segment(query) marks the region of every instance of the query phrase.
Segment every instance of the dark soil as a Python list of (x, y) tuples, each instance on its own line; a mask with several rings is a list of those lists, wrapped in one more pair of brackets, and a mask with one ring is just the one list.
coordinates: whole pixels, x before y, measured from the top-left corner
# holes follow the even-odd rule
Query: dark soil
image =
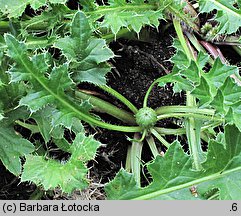
[(0, 182), (0, 200), (22, 200), (29, 199), (30, 196), (35, 189), (36, 187), (35, 185), (28, 183), (22, 183), (20, 184), (19, 178), (10, 173), (1, 163), (0, 166), (0, 171), (1, 175)]
[[(167, 32), (156, 31), (156, 29), (149, 28), (144, 30), (149, 32), (148, 42), (133, 40), (120, 39), (110, 45), (117, 56), (111, 63), (115, 68), (107, 77), (109, 86), (116, 90), (123, 95), (134, 104), (137, 108), (141, 108), (147, 90), (154, 80), (162, 76), (171, 71), (172, 67), (170, 59), (174, 53), (174, 50), (172, 46), (173, 29), (169, 28)], [(112, 179), (119, 170), (120, 168), (124, 166), (128, 147), (130, 143), (126, 138), (127, 134), (120, 132), (115, 132), (101, 129), (101, 133), (96, 134), (96, 138), (108, 146), (99, 149), (99, 153), (96, 162), (91, 163), (92, 168), (91, 173), (96, 180), (105, 183)], [(181, 94), (174, 94), (170, 85), (168, 85), (164, 89), (156, 86), (151, 93), (148, 102), (148, 106), (154, 108), (166, 105), (174, 105), (183, 104), (185, 97)], [(145, 162), (151, 161), (151, 153), (146, 143), (144, 143), (142, 158)], [(172, 119), (171, 119), (160, 122), (159, 126), (163, 127), (174, 128), (176, 127)], [(108, 96), (110, 101), (117, 106), (125, 109), (125, 107), (116, 100), (110, 96)], [(165, 138), (171, 143), (177, 137), (171, 136)], [(110, 123), (113, 119), (107, 116), (103, 119), (107, 119)], [(147, 182), (143, 177), (143, 185)], [(160, 153), (163, 150), (159, 144)], [(133, 136), (133, 134), (128, 134), (128, 136)], [(113, 121), (117, 124), (120, 122)]]

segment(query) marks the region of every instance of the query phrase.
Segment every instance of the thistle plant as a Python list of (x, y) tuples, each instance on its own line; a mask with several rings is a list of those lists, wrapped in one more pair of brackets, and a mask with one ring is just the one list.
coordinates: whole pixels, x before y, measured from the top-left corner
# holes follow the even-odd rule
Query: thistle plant
[[(91, 135), (87, 135), (83, 123), (92, 126), (126, 133), (131, 145), (127, 153), (126, 165), (105, 188), (108, 199), (241, 199), (238, 191), (240, 187), (240, 162), (241, 145), (240, 100), (241, 94), (240, 79), (238, 67), (222, 62), (220, 58), (212, 59), (196, 38), (195, 34), (201, 35), (200, 29), (206, 30), (207, 25), (202, 28), (196, 14), (216, 10), (217, 14), (214, 18), (217, 24), (215, 31), (216, 35), (236, 33), (241, 24), (240, 2), (198, 0), (198, 9), (186, 1), (172, 0), (160, 1), (154, 0), (110, 1), (105, 5), (99, 5), (94, 1), (78, 1), (81, 9), (71, 11), (66, 5), (66, 0), (32, 1), (15, 0), (0, 2), (1, 19), (0, 24), (0, 91), (1, 95), (0, 104), (0, 159), (8, 170), (25, 181), (30, 181), (48, 190), (59, 186), (63, 192), (71, 193), (75, 189), (85, 189), (89, 184), (87, 163), (95, 158), (102, 144)], [(116, 56), (108, 46), (108, 42), (124, 36), (128, 38), (129, 32), (135, 32), (138, 36), (142, 28), (148, 25), (158, 28), (160, 19), (168, 20), (174, 27), (177, 36), (173, 43), (177, 53), (170, 59), (174, 65), (172, 72), (155, 80), (146, 93), (142, 107), (138, 108), (124, 96), (107, 85), (106, 74), (112, 70), (109, 61)], [(150, 93), (155, 85), (164, 86), (168, 83), (173, 83), (173, 92), (184, 92), (186, 96), (186, 105), (147, 107)], [(38, 151), (38, 142), (23, 137), (15, 132), (15, 125), (30, 130), (32, 134), (38, 133), (42, 138), (41, 146), (48, 146), (51, 142), (70, 156), (66, 161), (54, 160), (46, 149)], [(127, 109), (122, 109), (102, 99), (80, 90), (77, 85), (85, 82), (93, 84), (125, 105)], [(153, 160), (146, 165), (153, 182), (143, 188), (141, 182), (142, 161), (141, 163), (142, 148), (145, 144), (149, 145)], [(159, 121), (168, 118), (176, 118), (184, 123), (173, 129), (158, 126)], [(97, 114), (100, 112), (108, 114), (123, 122), (123, 124), (108, 123)], [(178, 140), (179, 135), (185, 137), (190, 152), (186, 153)], [(38, 12), (33, 18), (24, 12), (27, 6)], [(237, 182), (232, 188), (226, 187), (226, 183), (231, 178)], [(167, 141), (166, 135), (172, 135), (177, 138), (172, 144)], [(193, 196), (189, 189), (195, 184), (198, 196)], [(157, 142), (165, 149), (164, 157), (158, 150)], [(65, 135), (66, 130), (73, 134), (73, 138), (67, 139)], [(208, 145), (208, 150), (204, 152), (202, 145), (205, 141)], [(53, 49), (59, 52), (57, 56), (52, 53)], [(24, 165), (20, 162), (24, 158)]]

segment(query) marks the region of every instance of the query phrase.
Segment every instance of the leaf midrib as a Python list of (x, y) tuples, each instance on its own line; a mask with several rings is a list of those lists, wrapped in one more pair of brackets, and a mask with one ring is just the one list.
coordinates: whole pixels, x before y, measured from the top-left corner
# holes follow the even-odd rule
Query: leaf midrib
[(31, 69), (27, 63), (30, 62), (28, 58), (28, 60), (25, 64), (25, 62), (21, 55), (16, 48), (14, 42), (13, 44), (11, 39), (10, 38), (10, 43), (11, 43), (15, 53), (17, 53), (20, 58), (21, 64), (25, 67), (26, 71), (32, 75), (49, 94), (56, 98), (63, 105), (71, 110), (79, 116), (81, 120), (83, 120), (89, 123), (93, 123), (94, 125), (102, 127), (107, 129), (120, 131), (127, 132), (140, 132), (142, 129), (140, 127), (136, 126), (122, 126), (114, 125), (99, 121), (95, 119), (90, 116), (86, 115), (73, 106), (69, 102), (69, 100), (62, 95), (61, 96), (55, 93), (37, 76), (34, 73), (33, 74)]
[(159, 196), (173, 192), (179, 190), (190, 187), (194, 185), (198, 185), (198, 184), (213, 180), (220, 179), (218, 178), (223, 178), (233, 172), (236, 172), (241, 171), (241, 166), (225, 171), (222, 172), (220, 171), (211, 175), (206, 176), (199, 179), (195, 180), (179, 185), (175, 186), (165, 189), (158, 190), (154, 192), (149, 193), (145, 195), (137, 196), (139, 197), (132, 198), (132, 200), (143, 200), (152, 199)]
[(94, 11), (90, 11), (86, 12), (87, 16), (89, 14), (103, 14), (108, 13), (113, 11), (115, 12), (119, 11), (123, 11), (128, 10), (126, 11), (134, 10), (132, 11), (143, 10), (154, 10), (159, 8), (155, 5), (150, 5), (146, 4), (140, 5), (130, 5), (132, 4), (128, 5), (122, 6), (124, 5), (118, 6), (99, 6), (100, 9), (98, 9)]

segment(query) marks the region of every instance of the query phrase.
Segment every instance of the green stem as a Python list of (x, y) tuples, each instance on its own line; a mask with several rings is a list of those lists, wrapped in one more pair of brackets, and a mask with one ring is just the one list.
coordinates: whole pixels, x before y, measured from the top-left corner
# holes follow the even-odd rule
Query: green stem
[(218, 117), (213, 116), (209, 116), (195, 113), (172, 113), (168, 114), (163, 114), (158, 116), (157, 119), (158, 121), (162, 119), (171, 118), (176, 118), (189, 117), (193, 117), (199, 119), (204, 119), (212, 121), (216, 121), (223, 122), (223, 119)]
[(101, 89), (107, 92), (115, 97), (128, 107), (135, 115), (138, 111), (138, 110), (131, 102), (118, 92), (110, 87), (108, 86), (100, 85), (102, 86), (99, 86)]
[[(167, 11), (171, 14), (173, 14), (178, 18), (183, 21), (190, 27), (194, 30), (194, 31), (199, 32), (199, 27), (194, 21), (193, 23), (193, 18), (189, 18), (191, 17), (186, 15), (182, 12), (184, 11), (181, 12), (177, 9), (171, 5), (170, 4), (167, 8)], [(175, 17), (174, 20), (176, 19)]]
[(145, 131), (143, 132), (141, 138), (139, 139), (132, 139), (128, 137), (127, 136), (128, 141), (135, 142), (141, 142), (145, 139), (147, 132), (147, 130), (143, 130)]
[[(134, 175), (134, 177), (137, 183), (137, 186), (140, 187), (141, 185), (140, 181), (141, 161), (141, 156), (143, 144), (142, 142), (132, 142), (131, 153), (131, 168)], [(134, 138), (134, 140), (138, 140), (139, 138), (139, 134), (137, 133), (135, 133)]]
[(10, 28), (9, 22), (7, 21), (0, 21), (0, 32), (4, 32), (9, 30)]
[(99, 127), (111, 130), (119, 131), (124, 132), (141, 132), (142, 130), (142, 128), (137, 126), (122, 126), (114, 125), (100, 121), (96, 119), (91, 116), (85, 114), (76, 107), (72, 105), (72, 104), (65, 100), (66, 102), (62, 105), (74, 112), (77, 116), (80, 119), (87, 122), (87, 123), (92, 124), (95, 126), (99, 126)]
[(159, 134), (164, 135), (173, 135), (173, 134), (177, 135), (181, 135), (186, 133), (185, 129), (184, 128), (180, 128), (176, 129), (168, 128), (154, 127), (154, 128)]
[[(201, 170), (202, 169), (202, 165), (201, 164), (202, 160), (201, 155), (202, 157), (201, 141), (200, 134), (201, 126), (196, 121), (193, 117), (190, 117), (186, 119), (186, 135), (187, 135), (190, 152), (190, 154), (193, 159), (194, 168), (197, 170)], [(180, 21), (176, 19), (173, 20), (174, 27), (175, 29), (180, 42), (187, 56), (190, 61), (193, 60), (195, 63), (195, 57), (193, 53), (192, 53), (187, 45), (185, 38), (183, 34), (181, 24), (180, 26)], [(186, 95), (186, 105), (189, 106), (195, 107), (196, 105), (196, 100), (194, 96), (189, 92), (187, 90)]]
[(163, 144), (166, 148), (168, 148), (170, 147), (170, 145), (157, 131), (153, 128), (151, 130), (150, 128), (150, 132)]
[(127, 123), (136, 125), (136, 122), (134, 116), (130, 113), (118, 108), (115, 106), (101, 99), (91, 95), (89, 95), (80, 91), (75, 91), (75, 96), (80, 99), (85, 100), (89, 100), (89, 102), (93, 105), (95, 110), (104, 112), (122, 121)]
[[(190, 152), (190, 154), (193, 159), (194, 166), (196, 170), (200, 170), (202, 169), (201, 160), (202, 162), (201, 158), (202, 152), (200, 136), (199, 129), (198, 131), (199, 126), (193, 117), (189, 117), (186, 121), (186, 133), (187, 135)], [(190, 92), (187, 92), (187, 105), (193, 106), (196, 102), (195, 103), (196, 99), (192, 96), (191, 97)]]
[(154, 158), (155, 158), (159, 155), (160, 155), (157, 148), (153, 137), (152, 136), (148, 136), (146, 139), (148, 144), (150, 148)]
[(194, 106), (187, 106), (175, 105), (173, 106), (163, 106), (155, 110), (156, 114), (159, 115), (171, 113), (193, 113), (205, 115), (213, 115), (215, 114), (215, 110), (213, 109), (201, 109)]
[(125, 168), (127, 172), (131, 172), (131, 145), (129, 145), (127, 151), (126, 161)]
[(220, 125), (220, 122), (215, 122), (202, 126), (201, 131), (202, 131), (206, 130), (210, 128), (214, 128)]
[(148, 89), (145, 95), (143, 103), (143, 107), (147, 107), (148, 98), (150, 93), (151, 93), (152, 90), (156, 83), (157, 84), (158, 83), (158, 79), (154, 81)]
[[(177, 135), (181, 135), (186, 134), (186, 132), (185, 128), (181, 128), (175, 129), (168, 128), (154, 127), (154, 128), (159, 134), (164, 135), (173, 135), (173, 134)], [(220, 122), (213, 122), (215, 123), (211, 123), (201, 127), (201, 131), (204, 131), (210, 128), (214, 128), (220, 125)]]
[[(200, 52), (200, 51), (206, 54), (207, 53), (205, 49), (204, 49), (202, 45), (200, 45), (200, 44), (196, 37), (192, 34), (188, 32), (185, 33), (189, 40), (196, 49)], [(210, 59), (209, 57), (208, 61), (212, 66), (214, 63), (214, 61), (211, 57)]]
[(17, 120), (14, 122), (21, 126), (27, 129), (28, 129), (33, 133), (39, 133), (40, 131), (38, 126), (36, 125), (29, 124), (18, 120)]
[(177, 19), (173, 19), (173, 22), (175, 30), (177, 34), (179, 40), (181, 44), (183, 49), (189, 60), (194, 60), (194, 56), (193, 55), (189, 49), (187, 45), (186, 40), (183, 34), (182, 29), (180, 22), (181, 21)]
[[(32, 38), (31, 40), (27, 40), (25, 43), (25, 44), (28, 50), (29, 49), (44, 47), (52, 45), (51, 44), (51, 42), (54, 42), (51, 40), (45, 39), (41, 39), (37, 38), (39, 39), (35, 38), (37, 39)], [(1, 43), (0, 47), (0, 51), (5, 51), (3, 50), (7, 49), (7, 45), (3, 43)]]

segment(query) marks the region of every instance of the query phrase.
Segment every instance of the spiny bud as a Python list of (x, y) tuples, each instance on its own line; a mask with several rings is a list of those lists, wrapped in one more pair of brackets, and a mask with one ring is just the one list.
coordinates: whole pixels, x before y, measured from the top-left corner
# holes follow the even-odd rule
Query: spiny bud
[(147, 129), (153, 127), (157, 121), (157, 115), (155, 111), (151, 108), (147, 107), (144, 107), (139, 110), (135, 116), (137, 124), (141, 127), (145, 129)]

